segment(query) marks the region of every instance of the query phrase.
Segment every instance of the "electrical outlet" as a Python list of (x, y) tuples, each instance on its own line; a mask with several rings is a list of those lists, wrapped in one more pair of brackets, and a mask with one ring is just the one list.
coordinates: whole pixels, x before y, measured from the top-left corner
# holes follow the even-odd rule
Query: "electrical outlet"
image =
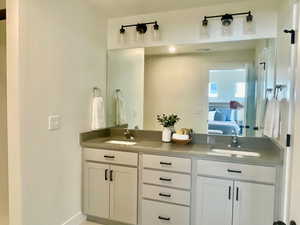
[(61, 127), (61, 116), (59, 115), (52, 115), (48, 117), (48, 130), (52, 130), (51, 131), (60, 129)]

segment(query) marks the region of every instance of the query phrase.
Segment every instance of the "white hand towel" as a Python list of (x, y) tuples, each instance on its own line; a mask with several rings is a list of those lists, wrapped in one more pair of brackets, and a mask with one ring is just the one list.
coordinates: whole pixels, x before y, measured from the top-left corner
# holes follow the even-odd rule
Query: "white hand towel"
[(105, 116), (104, 101), (102, 97), (94, 97), (92, 101), (92, 107), (91, 111), (92, 111), (91, 125), (91, 129), (93, 130), (102, 129), (100, 128), (105, 128), (106, 124), (105, 123)]

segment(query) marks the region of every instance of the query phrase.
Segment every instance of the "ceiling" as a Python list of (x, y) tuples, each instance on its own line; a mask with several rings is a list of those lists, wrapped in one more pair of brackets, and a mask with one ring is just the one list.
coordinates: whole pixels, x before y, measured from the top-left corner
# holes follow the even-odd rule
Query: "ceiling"
[(145, 48), (145, 54), (148, 55), (158, 55), (171, 54), (169, 50), (170, 47), (174, 47), (176, 50), (173, 54), (197, 53), (204, 54), (210, 53), (213, 52), (232, 51), (249, 50), (253, 50), (255, 49), (257, 44), (257, 40), (247, 40), (245, 41), (226, 42), (218, 43), (194, 44), (182, 45), (167, 46), (153, 47)]
[(177, 10), (198, 7), (231, 2), (240, 2), (238, 3), (249, 1), (247, 0), (88, 0), (93, 4), (99, 7), (101, 11), (101, 13), (105, 13), (107, 17), (121, 17), (125, 16), (143, 14), (159, 12)]

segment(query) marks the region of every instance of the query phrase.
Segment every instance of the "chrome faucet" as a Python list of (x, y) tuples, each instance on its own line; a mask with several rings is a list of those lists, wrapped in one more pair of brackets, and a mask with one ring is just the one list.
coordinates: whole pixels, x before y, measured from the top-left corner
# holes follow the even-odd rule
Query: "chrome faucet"
[(235, 147), (240, 148), (240, 145), (238, 135), (236, 132), (233, 132), (233, 136), (231, 138), (231, 145), (230, 143), (229, 147)]
[(132, 134), (128, 128), (126, 130), (125, 128), (124, 134), (125, 138), (129, 140), (134, 140), (135, 139), (133, 134)]

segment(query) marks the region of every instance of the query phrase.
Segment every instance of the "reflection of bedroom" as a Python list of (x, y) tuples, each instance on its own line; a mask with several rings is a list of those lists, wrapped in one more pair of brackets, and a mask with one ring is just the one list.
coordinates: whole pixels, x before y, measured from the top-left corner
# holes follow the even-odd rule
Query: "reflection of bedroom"
[(243, 128), (247, 123), (246, 119), (247, 105), (254, 106), (254, 99), (249, 99), (247, 102), (247, 91), (248, 85), (254, 85), (254, 83), (250, 84), (247, 83), (248, 72), (247, 65), (241, 65), (240, 68), (235, 68), (217, 69), (209, 70), (209, 91), (208, 89), (209, 100), (208, 133), (213, 134), (229, 135), (236, 134), (241, 135)]

